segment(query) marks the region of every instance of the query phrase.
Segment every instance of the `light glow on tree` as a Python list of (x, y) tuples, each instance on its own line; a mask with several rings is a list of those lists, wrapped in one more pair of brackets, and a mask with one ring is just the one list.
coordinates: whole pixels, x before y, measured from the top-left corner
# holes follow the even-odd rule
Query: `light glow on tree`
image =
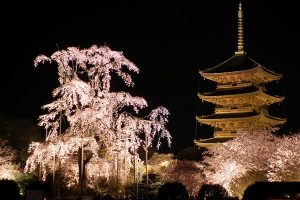
[(269, 167), (267, 176), (270, 181), (300, 181), (300, 134), (298, 133), (299, 134), (294, 134), (290, 136), (286, 136), (282, 137), (277, 145), (277, 149), (276, 150), (268, 160), (269, 164)]
[(186, 188), (190, 196), (196, 197), (198, 191), (203, 183), (204, 183), (205, 179), (202, 172), (202, 166), (199, 162), (187, 160), (181, 160), (173, 159), (173, 154), (162, 154), (154, 153), (149, 162), (149, 170), (151, 173), (158, 174), (160, 178), (163, 183), (182, 183)]
[(222, 185), (231, 195), (241, 197), (245, 189), (256, 181), (300, 181), (299, 170), (300, 151), (299, 144), (300, 135), (296, 134), (280, 137), (272, 133), (277, 129), (267, 129), (263, 130), (254, 131), (246, 130), (241, 130), (236, 138), (227, 142), (209, 148), (209, 153), (205, 158), (203, 163), (204, 173), (208, 182)]
[(15, 180), (18, 174), (19, 175), (21, 173), (20, 166), (17, 164), (15, 162), (17, 154), (16, 150), (9, 146), (7, 141), (5, 140), (0, 139), (0, 179), (2, 179)]
[[(94, 45), (87, 49), (81, 49), (74, 47), (70, 47), (65, 50), (56, 51), (49, 57), (41, 55), (35, 59), (34, 65), (47, 62), (55, 62), (58, 66), (58, 74), (59, 86), (52, 91), (54, 101), (41, 107), (48, 112), (39, 117), (39, 125), (47, 130), (46, 142), (42, 143), (31, 143), (29, 150), (31, 154), (27, 161), (25, 172), (33, 172), (41, 168), (43, 179), (50, 173), (54, 175), (57, 170), (61, 171), (70, 186), (80, 182), (91, 187), (96, 184), (91, 181), (98, 181), (103, 178), (109, 181), (113, 180), (118, 184), (125, 184), (132, 179), (130, 174), (136, 163), (142, 163), (136, 152), (141, 145), (146, 149), (153, 144), (155, 137), (157, 142), (156, 147), (160, 147), (162, 138), (166, 138), (169, 146), (171, 145), (171, 136), (166, 126), (168, 121), (169, 111), (163, 106), (156, 108), (146, 117), (135, 116), (139, 111), (147, 106), (146, 100), (141, 97), (136, 97), (126, 92), (119, 92), (111, 91), (111, 74), (116, 73), (128, 87), (134, 85), (131, 75), (124, 70), (125, 68), (132, 72), (139, 73), (138, 67), (133, 63), (123, 56), (123, 52), (113, 51), (107, 46), (99, 46)], [(79, 167), (82, 171), (76, 171), (73, 165), (77, 158), (82, 158), (78, 162)], [(62, 122), (68, 127), (62, 132)]]

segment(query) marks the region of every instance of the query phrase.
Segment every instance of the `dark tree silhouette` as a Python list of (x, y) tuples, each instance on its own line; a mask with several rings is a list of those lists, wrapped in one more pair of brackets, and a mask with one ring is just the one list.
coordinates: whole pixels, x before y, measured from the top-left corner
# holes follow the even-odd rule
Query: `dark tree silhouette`
[(159, 200), (188, 200), (189, 198), (189, 197), (188, 193), (184, 185), (180, 183), (165, 183), (165, 184), (161, 186), (158, 192), (157, 197), (156, 199)]
[(106, 194), (103, 198), (103, 200), (115, 200), (115, 198), (108, 194)]
[[(258, 192), (255, 184), (251, 184), (253, 185), (248, 186), (246, 190), (244, 192), (242, 200), (253, 200), (257, 199), (259, 194), (256, 192)], [(260, 195), (262, 195), (261, 193)]]
[(37, 191), (41, 192), (41, 196), (44, 198), (48, 199), (48, 197), (50, 197), (52, 193), (51, 186), (50, 187), (49, 183), (41, 181), (34, 181), (30, 183), (26, 186), (25, 191), (25, 198), (28, 198), (29, 194), (29, 191)]
[(229, 195), (225, 188), (222, 186), (218, 184), (204, 184), (200, 189), (198, 193), (197, 200), (226, 200), (230, 199)]
[(0, 198), (4, 197), (5, 199), (6, 200), (19, 200), (20, 198), (20, 189), (18, 185), (14, 180), (9, 180), (4, 179), (0, 180), (0, 193), (1, 197)]
[(248, 187), (245, 191), (242, 200), (249, 200), (270, 199), (284, 199), (288, 197), (290, 198), (288, 199), (299, 199), (298, 193), (299, 195), (300, 191), (300, 182), (255, 182), (255, 183), (249, 186)]

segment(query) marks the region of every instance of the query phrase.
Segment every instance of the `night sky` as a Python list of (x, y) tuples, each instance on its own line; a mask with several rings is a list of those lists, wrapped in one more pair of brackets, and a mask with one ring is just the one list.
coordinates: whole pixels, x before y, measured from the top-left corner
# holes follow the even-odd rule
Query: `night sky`
[[(51, 92), (58, 84), (55, 67), (40, 65), (37, 69), (33, 65), (33, 60), (39, 54), (51, 55), (55, 51), (72, 46), (87, 48), (93, 45), (108, 45), (112, 50), (123, 51), (124, 55), (140, 68), (140, 75), (133, 75), (136, 86), (129, 90), (132, 95), (143, 96), (149, 104), (149, 110), (161, 105), (167, 107), (171, 114), (168, 126), (173, 138), (173, 146), (176, 150), (192, 145), (195, 138), (207, 136), (209, 128), (196, 125), (195, 116), (209, 113), (211, 109), (209, 105), (201, 103), (197, 97), (197, 91), (211, 91), (211, 84), (202, 80), (197, 71), (217, 65), (233, 55), (236, 50), (237, 42), (237, 18), (238, 0), (219, 0), (215, 1), (181, 1), (162, 4), (152, 1), (140, 3), (125, 1), (113, 1), (109, 3), (73, 3), (67, 6), (53, 1), (32, 6), (11, 3), (2, 8), (7, 12), (1, 14), (1, 104), (0, 111), (12, 117), (23, 117), (31, 120), (36, 124), (38, 116), (43, 113), (40, 107), (52, 100)], [(283, 78), (276, 86), (280, 95), (284, 95), (286, 98), (277, 114), (287, 118), (286, 130), (294, 132), (299, 130), (298, 115), (300, 108), (299, 60), (300, 14), (296, 5), (297, 1), (270, 1), (252, 0), (243, 2), (245, 49), (249, 57), (269, 69), (283, 74)], [(113, 87), (116, 90), (127, 90), (116, 82)]]

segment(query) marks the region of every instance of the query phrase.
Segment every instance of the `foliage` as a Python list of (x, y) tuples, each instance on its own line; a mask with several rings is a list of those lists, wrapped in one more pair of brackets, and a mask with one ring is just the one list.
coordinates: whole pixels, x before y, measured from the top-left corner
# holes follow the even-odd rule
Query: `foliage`
[(202, 170), (201, 166), (198, 162), (194, 161), (184, 160), (175, 160), (177, 159), (170, 160), (170, 158), (168, 159), (163, 160), (158, 164), (154, 165), (153, 169), (154, 173), (155, 173), (159, 174), (163, 183), (172, 182), (179, 182), (183, 184), (186, 188), (191, 196), (196, 196), (197, 193), (202, 184), (203, 184), (204, 178), (202, 174)]
[(18, 163), (20, 163), (23, 168), (29, 155), (27, 151), (27, 149), (29, 145), (32, 141), (42, 141), (42, 138), (40, 133), (38, 129), (38, 126), (29, 120), (24, 118), (12, 118), (5, 115), (0, 115), (0, 138), (7, 141), (10, 146), (16, 150), (16, 159)]
[(299, 160), (300, 156), (299, 139), (299, 134), (280, 137), (273, 134), (276, 129), (266, 129), (256, 131), (244, 130), (240, 131), (237, 138), (210, 148), (209, 154), (207, 154), (203, 163), (204, 167), (204, 173), (208, 182), (222, 185), (231, 195), (241, 197), (245, 189), (256, 181), (299, 181)]
[(277, 148), (270, 158), (268, 159), (269, 165), (268, 173), (267, 176), (269, 181), (300, 181), (300, 134), (298, 133), (299, 134), (289, 135), (285, 136), (280, 139), (279, 143), (277, 143)]
[(187, 160), (202, 161), (203, 159), (203, 155), (206, 151), (206, 149), (204, 148), (198, 148), (194, 146), (189, 146), (191, 147), (187, 147), (179, 151), (175, 154), (175, 158), (181, 160)]
[(149, 160), (148, 162), (149, 168), (149, 173), (155, 173), (162, 170), (162, 168), (164, 168), (169, 167), (172, 162), (174, 161), (173, 156), (174, 158), (173, 154), (167, 154), (159, 153), (155, 152)]
[(267, 181), (266, 172), (267, 171), (250, 171), (244, 176), (237, 179), (233, 182), (230, 185), (230, 189), (231, 193), (240, 198), (243, 196), (244, 192), (248, 187), (248, 186), (253, 184), (254, 183), (263, 181)]
[(15, 180), (16, 176), (21, 173), (20, 166), (15, 162), (17, 154), (16, 150), (9, 146), (7, 141), (5, 140), (1, 140), (0, 138), (0, 179), (2, 179)]
[(32, 183), (37, 181), (37, 177), (36, 177), (31, 174), (24, 173), (20, 173), (16, 178), (15, 180), (17, 183), (20, 189), (20, 195), (23, 196), (25, 195), (25, 191), (27, 186)]
[[(127, 86), (135, 85), (129, 72), (139, 73), (138, 67), (133, 63), (123, 56), (122, 52), (113, 51), (107, 46), (99, 46), (94, 45), (87, 49), (72, 47), (54, 52), (50, 57), (43, 55), (37, 56), (34, 62), (35, 67), (40, 63), (55, 61), (58, 65), (58, 74), (59, 86), (52, 91), (54, 101), (43, 106), (48, 113), (39, 117), (39, 125), (45, 128), (47, 132), (45, 143), (31, 143), (29, 150), (31, 155), (27, 161), (25, 172), (32, 172), (41, 169), (44, 180), (49, 173), (56, 174), (57, 168), (61, 170), (66, 185), (73, 186), (87, 178), (89, 187), (94, 187), (104, 180), (118, 184), (125, 184), (130, 181), (134, 181), (140, 174), (129, 175), (142, 163), (137, 153), (140, 146), (146, 150), (157, 140), (156, 148), (160, 147), (162, 138), (166, 138), (170, 146), (172, 137), (166, 127), (168, 121), (169, 111), (163, 107), (152, 110), (148, 116), (142, 117), (138, 116), (138, 112), (147, 106), (146, 100), (141, 97), (135, 97), (126, 92), (117, 92), (111, 91), (111, 84), (112, 72), (120, 77)], [(87, 174), (79, 171), (83, 161), (87, 169)], [(80, 157), (89, 159), (80, 161)], [(75, 168), (77, 163), (79, 168)]]

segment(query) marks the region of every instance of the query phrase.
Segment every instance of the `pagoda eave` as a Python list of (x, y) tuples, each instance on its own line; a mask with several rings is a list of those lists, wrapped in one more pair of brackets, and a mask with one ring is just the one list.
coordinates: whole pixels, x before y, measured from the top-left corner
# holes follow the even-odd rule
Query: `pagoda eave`
[(259, 65), (260, 66), (254, 66), (253, 68), (244, 70), (227, 72), (210, 73), (208, 72), (200, 71), (201, 76), (212, 81), (216, 82), (220, 84), (226, 84), (242, 82), (246, 82), (259, 83), (264, 82), (266, 83), (281, 79), (282, 75), (277, 74), (269, 73), (265, 70)]
[(204, 139), (194, 140), (195, 145), (199, 147), (202, 147), (207, 148), (212, 146), (218, 144), (228, 141), (232, 139), (232, 137), (225, 137), (227, 138), (223, 137), (222, 138), (220, 137), (211, 137), (213, 138)]
[(231, 105), (239, 105), (246, 104), (250, 102), (254, 105), (258, 106), (265, 105), (270, 105), (276, 103), (282, 102), (284, 99), (284, 97), (274, 96), (269, 95), (260, 90), (257, 91), (248, 93), (241, 94), (221, 95), (210, 95), (202, 94), (198, 93), (198, 96), (201, 100), (209, 102), (218, 105), (224, 105), (222, 106)]
[(285, 119), (278, 118), (265, 114), (262, 113), (254, 116), (241, 117), (221, 118), (210, 118), (213, 116), (217, 117), (217, 115), (213, 115), (201, 117), (196, 117), (197, 121), (200, 123), (223, 129), (234, 130), (238, 128), (242, 128), (259, 129), (259, 128), (275, 126), (279, 125), (283, 125), (286, 121)]

